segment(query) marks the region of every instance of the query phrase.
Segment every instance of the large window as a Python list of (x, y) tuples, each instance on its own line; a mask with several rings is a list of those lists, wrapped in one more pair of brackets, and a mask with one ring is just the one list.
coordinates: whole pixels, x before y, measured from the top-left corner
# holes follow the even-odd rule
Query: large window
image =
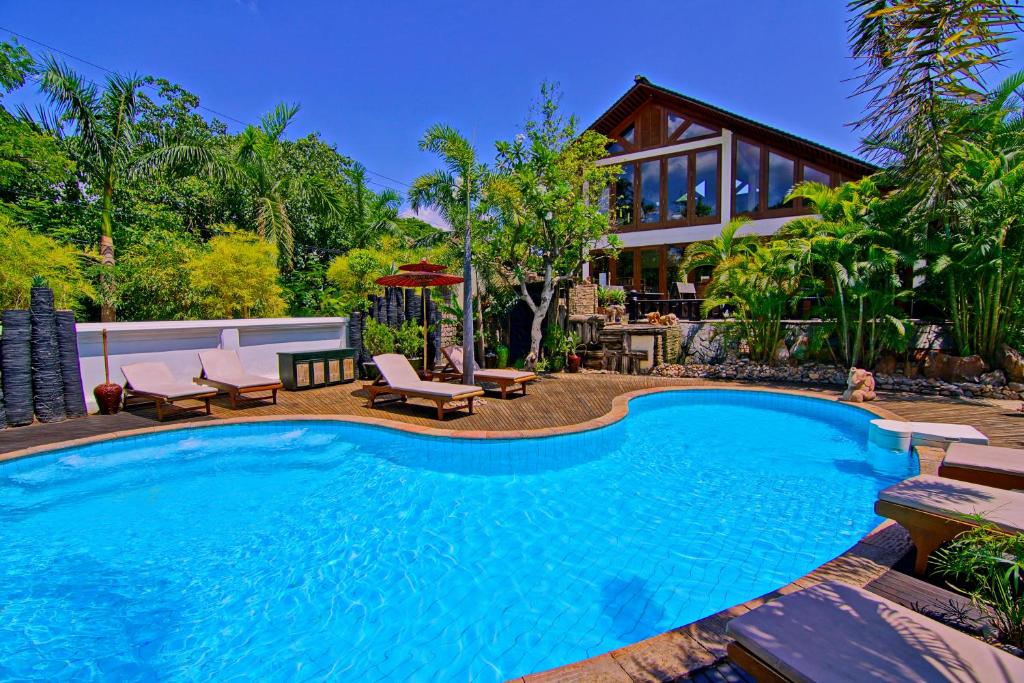
[(794, 157), (747, 140), (737, 138), (734, 147), (734, 180), (732, 192), (733, 215), (744, 214), (758, 216), (791, 215), (811, 209), (805, 206), (802, 199), (786, 201), (786, 197), (797, 183), (809, 181), (832, 186), (838, 181), (838, 176)]
[(761, 147), (739, 140), (736, 145), (736, 157), (734, 173), (734, 212), (739, 213), (751, 213), (759, 211), (760, 203)]
[(640, 181), (641, 185), (640, 200), (640, 218), (642, 223), (658, 223), (662, 222), (661, 205), (661, 161), (655, 160), (640, 163)]
[(637, 162), (622, 163), (623, 172), (613, 188), (616, 224), (620, 228), (645, 229), (701, 223), (716, 222), (720, 214), (720, 152), (717, 147)]
[(660, 292), (660, 248), (652, 248), (640, 250), (640, 265), (641, 283), (642, 291), (646, 293)]
[(794, 186), (796, 164), (794, 160), (773, 152), (768, 153), (768, 199), (767, 206), (769, 210), (776, 209), (789, 208), (793, 206), (792, 200), (788, 202), (784, 199)]
[(634, 164), (624, 164), (622, 168), (622, 172), (615, 184), (614, 192), (615, 196), (615, 211), (614, 220), (617, 225), (632, 225), (634, 221)]
[(689, 155), (669, 157), (666, 161), (666, 182), (668, 217), (668, 221), (682, 221), (688, 217), (689, 175)]

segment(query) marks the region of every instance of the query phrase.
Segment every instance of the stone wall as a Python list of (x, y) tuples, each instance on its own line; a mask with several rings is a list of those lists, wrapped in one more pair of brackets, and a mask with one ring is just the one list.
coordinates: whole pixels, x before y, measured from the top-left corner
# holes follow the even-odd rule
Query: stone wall
[[(658, 376), (693, 378), (797, 383), (845, 387), (847, 382), (847, 369), (838, 366), (812, 363), (796, 366), (772, 366), (741, 360), (730, 360), (719, 364), (667, 364), (655, 368), (651, 373)], [(879, 389), (958, 398), (985, 398), (1019, 400), (1024, 399), (1024, 384), (1011, 382), (1007, 384), (1001, 384), (1000, 370), (979, 377), (976, 381), (952, 382), (922, 376), (910, 377), (903, 374), (874, 374), (876, 384)]]
[(590, 315), (596, 313), (597, 305), (597, 297), (598, 285), (590, 283), (585, 283), (574, 286), (569, 290), (568, 299), (568, 315)]

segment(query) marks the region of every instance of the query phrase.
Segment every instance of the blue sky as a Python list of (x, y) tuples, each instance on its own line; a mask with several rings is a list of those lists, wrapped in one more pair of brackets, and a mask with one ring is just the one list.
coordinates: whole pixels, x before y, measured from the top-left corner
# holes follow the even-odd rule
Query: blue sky
[[(203, 105), (243, 121), (255, 121), (278, 101), (300, 102), (302, 108), (292, 135), (318, 131), (341, 151), (366, 164), (378, 182), (405, 191), (401, 184), (434, 167), (432, 158), (415, 145), (425, 129), (436, 121), (451, 124), (475, 140), (482, 155), (491, 158), (494, 139), (511, 137), (522, 123), (543, 79), (561, 83), (564, 108), (588, 124), (630, 87), (637, 73), (657, 83), (850, 153), (857, 148), (857, 134), (845, 124), (859, 115), (861, 103), (849, 98), (854, 65), (847, 55), (844, 1), (838, 0), (739, 0), (710, 3), (705, 1), (477, 2), (464, 1), (294, 2), (263, 0), (215, 0), (174, 2), (33, 2), (0, 0), (0, 25), (113, 70), (163, 76), (199, 94)], [(91, 78), (101, 79), (103, 72), (70, 58), (66, 60)], [(1012, 62), (1019, 69), (1023, 54), (1018, 45)], [(21, 41), (35, 52), (44, 49), (30, 41)]]

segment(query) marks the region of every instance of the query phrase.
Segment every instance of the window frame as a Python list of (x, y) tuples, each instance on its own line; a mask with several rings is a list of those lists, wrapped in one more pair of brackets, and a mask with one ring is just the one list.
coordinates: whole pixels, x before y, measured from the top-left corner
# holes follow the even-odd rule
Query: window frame
[[(626, 225), (611, 223), (612, 230), (617, 233), (656, 230), (673, 227), (684, 227), (698, 225), (721, 223), (723, 198), (722, 193), (723, 159), (722, 144), (712, 144), (683, 152), (667, 153), (624, 162), (620, 166), (633, 165), (633, 223)], [(717, 166), (716, 181), (718, 189), (715, 214), (703, 217), (696, 216), (696, 204), (693, 200), (696, 184), (696, 160), (698, 153), (713, 151), (717, 154)], [(687, 157), (687, 216), (682, 219), (668, 220), (669, 208), (667, 193), (667, 178), (668, 158)], [(641, 187), (640, 176), (640, 164), (655, 161), (659, 162), (659, 189), (662, 220), (655, 222), (643, 223), (640, 218), (639, 207)], [(610, 189), (609, 206), (616, 206), (614, 183)]]
[[(611, 133), (607, 136), (612, 143), (617, 143), (624, 147), (623, 151), (609, 152), (609, 156), (618, 156), (675, 144), (686, 144), (722, 136), (722, 127), (683, 113), (678, 109), (656, 103), (647, 103), (639, 108), (630, 116), (613, 129)], [(642, 129), (641, 121), (644, 115), (652, 107), (657, 107), (659, 111), (658, 119), (660, 128), (660, 133), (658, 138), (664, 142), (646, 148), (641, 142), (645, 133)], [(697, 136), (683, 140), (681, 136), (696, 123), (710, 130), (708, 134)], [(684, 124), (670, 136), (668, 129), (668, 118), (670, 113), (684, 119)], [(631, 126), (635, 126), (634, 143), (630, 143), (620, 137), (622, 133)]]
[[(733, 181), (729, 198), (732, 217), (745, 216), (755, 220), (768, 218), (807, 215), (811, 210), (804, 206), (803, 198), (796, 198), (793, 202), (793, 206), (774, 209), (768, 209), (768, 194), (769, 154), (775, 154), (790, 160), (794, 163), (794, 186), (804, 181), (804, 167), (809, 166), (829, 176), (831, 188), (841, 183), (840, 175), (834, 170), (778, 148), (745, 136), (733, 135), (732, 158)], [(759, 175), (760, 191), (757, 211), (737, 212), (735, 190), (735, 176), (738, 159), (738, 146), (740, 142), (756, 147), (760, 149), (759, 164)]]

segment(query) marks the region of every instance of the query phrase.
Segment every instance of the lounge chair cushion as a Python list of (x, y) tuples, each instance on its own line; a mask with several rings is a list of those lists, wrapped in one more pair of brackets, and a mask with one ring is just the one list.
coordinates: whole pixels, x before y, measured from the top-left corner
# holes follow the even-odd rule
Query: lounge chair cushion
[(474, 377), (483, 380), (491, 379), (511, 381), (516, 383), (527, 381), (538, 378), (536, 374), (531, 372), (508, 369), (483, 369), (474, 371)]
[(482, 392), (478, 386), (470, 385), (430, 382), (421, 380), (415, 370), (404, 356), (400, 354), (384, 354), (373, 357), (374, 362), (389, 387), (397, 391), (404, 391), (454, 399), (469, 394), (478, 395)]
[[(474, 360), (474, 377), (485, 381), (490, 378), (515, 382), (523, 382), (538, 378), (536, 373), (509, 369), (481, 369)], [(445, 347), (442, 352), (459, 374), (464, 372), (463, 359), (463, 351), (461, 347)]]
[(1019, 475), (1024, 475), (1024, 449), (1019, 449), (962, 443), (954, 443), (949, 447), (943, 460), (943, 464), (961, 468)]
[(146, 362), (121, 366), (121, 370), (128, 383), (129, 388), (136, 391), (163, 397), (169, 400), (215, 394), (216, 391), (207, 386), (203, 386), (192, 383), (181, 382), (173, 376), (166, 364), (159, 362)]
[(727, 630), (736, 640), (759, 659), (791, 680), (801, 682), (951, 682), (976, 683), (983, 681), (994, 683), (1024, 680), (1024, 661), (985, 643), (864, 590), (836, 582), (828, 582), (783, 597), (730, 621)]
[(989, 522), (1009, 532), (1024, 532), (1024, 493), (1015, 492), (951, 479), (927, 475), (918, 475), (882, 490), (878, 495), (879, 500), (943, 516), (964, 517), (979, 515)]
[(236, 351), (228, 349), (218, 349), (198, 352), (203, 369), (204, 377), (214, 381), (241, 389), (257, 386), (263, 386), (280, 383), (273, 378), (247, 373), (243, 367)]

